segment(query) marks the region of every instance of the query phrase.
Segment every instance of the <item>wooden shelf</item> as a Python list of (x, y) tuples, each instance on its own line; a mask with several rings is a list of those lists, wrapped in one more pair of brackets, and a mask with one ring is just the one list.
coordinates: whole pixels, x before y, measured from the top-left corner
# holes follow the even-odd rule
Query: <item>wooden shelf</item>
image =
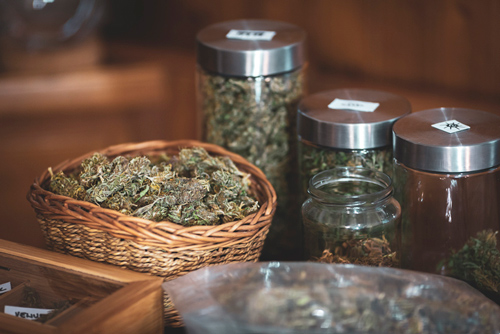
[(47, 115), (56, 113), (95, 112), (119, 112), (135, 107), (149, 107), (158, 105), (167, 99), (165, 92), (168, 78), (164, 77), (161, 65), (154, 63), (145, 63), (139, 64), (133, 63), (125, 65), (98, 66), (88, 69), (65, 73), (26, 75), (6, 75), (0, 78), (0, 115), (31, 116), (37, 114)]

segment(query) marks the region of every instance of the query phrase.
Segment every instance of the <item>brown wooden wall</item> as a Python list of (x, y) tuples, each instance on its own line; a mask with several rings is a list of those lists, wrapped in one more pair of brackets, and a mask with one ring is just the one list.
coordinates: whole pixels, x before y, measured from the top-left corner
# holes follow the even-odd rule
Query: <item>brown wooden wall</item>
[(496, 0), (473, 1), (469, 0), (427, 0), (411, 1), (389, 0), (286, 0), (187, 0), (183, 1), (166, 1), (161, 5), (152, 5), (144, 10), (155, 12), (156, 17), (168, 18), (153, 20), (146, 31), (150, 38), (193, 49), (193, 39), (197, 31), (207, 25), (220, 21), (245, 18), (263, 18), (286, 21), (303, 27), (308, 34), (310, 58), (313, 66), (323, 67), (333, 72), (356, 73), (422, 87), (442, 87), (466, 93), (483, 94), (499, 97), (500, 93), (500, 2)]

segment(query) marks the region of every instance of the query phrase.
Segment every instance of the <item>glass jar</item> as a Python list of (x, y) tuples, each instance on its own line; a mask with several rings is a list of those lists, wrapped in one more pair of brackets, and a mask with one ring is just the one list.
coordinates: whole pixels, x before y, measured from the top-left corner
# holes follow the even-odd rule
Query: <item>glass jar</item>
[(381, 91), (364, 89), (338, 89), (318, 93), (306, 97), (299, 103), (298, 112), (299, 164), (302, 202), (306, 197), (308, 184), (311, 177), (322, 171), (340, 166), (364, 167), (381, 171), (390, 176), (392, 175), (393, 165), (392, 142), (392, 127), (395, 121), (411, 112), (411, 106), (407, 99), (397, 95)]
[(402, 206), (402, 264), (404, 268), (434, 273), (449, 274), (454, 270), (449, 257), (464, 248), (470, 237), (476, 237), (480, 232), (500, 230), (500, 117), (483, 111), (459, 108), (439, 108), (416, 112), (397, 121), (393, 127), (394, 139), (395, 173), (393, 177), (395, 186), (395, 196)]
[[(275, 260), (294, 259), (296, 240), (300, 235), (298, 231), (300, 226), (291, 226), (298, 212), (299, 202), (290, 194), (296, 194), (297, 163), (296, 158), (296, 122), (297, 104), (304, 94), (305, 82), (305, 32), (300, 28), (288, 23), (264, 20), (239, 20), (214, 24), (200, 31), (197, 36), (197, 99), (201, 122), (199, 131), (203, 140), (223, 147), (242, 156), (262, 170), (276, 190), (278, 198), (278, 207), (263, 252), (263, 258)], [(270, 252), (275, 254), (266, 257)], [(295, 209), (297, 213), (289, 213)], [(272, 243), (272, 251), (268, 248)]]
[(43, 51), (49, 49), (55, 49), (83, 40), (95, 32), (103, 17), (106, 7), (106, 1), (100, 0), (21, 0), (19, 1), (0, 1), (0, 20), (4, 20), (5, 26), (6, 40), (3, 46), (7, 48), (18, 48), (28, 52)]
[(401, 236), (400, 229), (401, 209), (399, 204), (393, 197), (393, 190), (391, 178), (384, 173), (370, 169), (358, 167), (338, 167), (318, 173), (310, 179), (308, 192), (310, 197), (302, 205), (302, 213), (304, 228), (304, 247), (307, 260), (331, 263), (346, 263), (377, 266), (398, 267), (400, 262), (400, 242)]

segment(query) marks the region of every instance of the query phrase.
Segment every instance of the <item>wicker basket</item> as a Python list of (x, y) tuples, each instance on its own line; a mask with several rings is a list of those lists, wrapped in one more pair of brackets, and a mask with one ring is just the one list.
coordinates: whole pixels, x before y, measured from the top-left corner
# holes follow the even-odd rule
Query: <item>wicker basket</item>
[[(99, 152), (111, 158), (121, 155), (126, 156), (153, 155), (166, 153), (172, 155), (178, 153), (181, 148), (197, 146), (205, 148), (212, 156), (229, 156), (239, 169), (250, 174), (251, 186), (261, 206), (258, 212), (239, 220), (215, 226), (195, 226), (187, 227), (168, 221), (156, 222), (126, 215), (116, 211), (102, 208), (94, 204), (55, 194), (44, 189), (50, 180), (50, 173), (46, 171), (34, 181), (27, 196), (37, 215), (48, 248), (55, 251), (163, 277), (167, 280), (175, 278), (202, 267), (233, 262), (257, 261), (259, 257), (276, 208), (276, 195), (274, 189), (261, 171), (242, 157), (215, 145), (189, 140), (171, 142), (155, 141), (119, 145), (110, 147)], [(182, 319), (165, 295), (165, 326), (176, 327), (182, 326)], [(53, 168), (54, 173), (60, 171), (69, 172), (76, 169), (83, 160), (91, 156), (93, 152), (72, 160), (66, 161)]]

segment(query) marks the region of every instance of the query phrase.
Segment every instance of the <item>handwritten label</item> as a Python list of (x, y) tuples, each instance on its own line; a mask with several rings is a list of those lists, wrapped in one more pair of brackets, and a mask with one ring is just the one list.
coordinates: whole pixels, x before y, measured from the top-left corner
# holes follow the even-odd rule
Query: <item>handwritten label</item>
[(365, 112), (372, 112), (376, 110), (380, 103), (362, 101), (356, 100), (348, 100), (336, 98), (335, 100), (331, 102), (328, 106), (328, 108), (333, 109), (345, 109), (358, 111)]
[(468, 126), (455, 120), (448, 120), (450, 121), (446, 121), (434, 124), (431, 126), (442, 131), (449, 133), (454, 133), (470, 129), (470, 126)]
[(270, 41), (276, 34), (277, 33), (273, 31), (269, 31), (247, 30), (239, 30), (233, 29), (229, 31), (229, 32), (226, 36), (226, 38), (230, 39), (251, 40), (259, 40)]
[(15, 316), (21, 318), (30, 320), (34, 320), (38, 319), (41, 315), (44, 315), (49, 313), (53, 311), (53, 309), (47, 309), (33, 308), (21, 307), (5, 305), (4, 309), (4, 313), (7, 314)]
[(0, 294), (2, 294), (6, 292), (11, 290), (11, 284), (10, 282), (6, 282), (8, 283), (0, 284)]

